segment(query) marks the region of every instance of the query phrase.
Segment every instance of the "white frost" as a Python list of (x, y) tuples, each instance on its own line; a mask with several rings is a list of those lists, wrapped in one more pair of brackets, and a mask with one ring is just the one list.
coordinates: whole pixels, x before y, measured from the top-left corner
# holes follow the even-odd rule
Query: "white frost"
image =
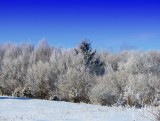
[(17, 98), (1, 96), (0, 99), (0, 121), (150, 121), (154, 119), (153, 118), (150, 112), (153, 109), (149, 108), (137, 109), (133, 108), (115, 107), (100, 106), (96, 105), (86, 104), (83, 103), (77, 104), (65, 102), (48, 101), (44, 100), (29, 99)]

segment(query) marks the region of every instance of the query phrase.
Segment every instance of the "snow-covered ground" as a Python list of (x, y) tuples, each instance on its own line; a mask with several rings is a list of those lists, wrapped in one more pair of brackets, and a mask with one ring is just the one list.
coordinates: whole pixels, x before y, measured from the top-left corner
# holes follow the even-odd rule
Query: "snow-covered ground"
[(18, 98), (4, 96), (0, 96), (0, 121), (153, 121), (154, 119), (150, 112), (152, 111), (152, 108), (135, 109), (135, 108), (114, 107), (101, 106), (88, 104), (81, 103), (79, 104), (64, 102), (49, 101), (43, 100), (30, 99)]

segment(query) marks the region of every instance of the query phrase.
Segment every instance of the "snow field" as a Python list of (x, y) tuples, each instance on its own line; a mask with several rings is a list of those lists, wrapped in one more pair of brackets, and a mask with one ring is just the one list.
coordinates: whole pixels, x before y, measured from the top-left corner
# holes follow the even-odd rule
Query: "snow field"
[(119, 107), (111, 107), (95, 105), (87, 104), (82, 103), (78, 104), (66, 102), (60, 102), (43, 100), (31, 99), (27, 99), (8, 97), (2, 97), (1, 95), (0, 100), (0, 121), (152, 121), (155, 119), (154, 118), (151, 113), (151, 112), (155, 110), (151, 107), (147, 107), (140, 109), (131, 108)]

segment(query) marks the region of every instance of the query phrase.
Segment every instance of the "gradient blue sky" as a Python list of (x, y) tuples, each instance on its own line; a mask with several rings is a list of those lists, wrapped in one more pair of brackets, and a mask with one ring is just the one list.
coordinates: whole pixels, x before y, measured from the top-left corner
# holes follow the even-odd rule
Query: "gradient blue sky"
[(59, 47), (71, 48), (76, 46), (83, 38), (87, 38), (91, 41), (94, 48), (101, 49), (109, 49), (115, 51), (126, 48), (136, 48), (144, 50), (148, 50), (152, 49), (156, 50), (160, 50), (160, 0), (0, 0), (0, 43), (10, 42), (17, 43), (32, 43), (37, 45), (42, 38), (46, 38), (51, 45)]

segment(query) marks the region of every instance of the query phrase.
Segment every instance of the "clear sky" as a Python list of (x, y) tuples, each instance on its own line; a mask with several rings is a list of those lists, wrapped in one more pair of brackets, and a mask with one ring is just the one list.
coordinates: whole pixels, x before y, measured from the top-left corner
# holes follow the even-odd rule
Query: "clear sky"
[(37, 45), (39, 41), (43, 38), (47, 39), (50, 45), (67, 48), (71, 48), (76, 46), (83, 38), (87, 38), (91, 41), (94, 48), (101, 49), (109, 49), (115, 51), (120, 50), (126, 48), (135, 48), (144, 50), (148, 50), (152, 49), (156, 50), (160, 50), (160, 0), (0, 0), (0, 43), (10, 42), (17, 43), (32, 43)]

